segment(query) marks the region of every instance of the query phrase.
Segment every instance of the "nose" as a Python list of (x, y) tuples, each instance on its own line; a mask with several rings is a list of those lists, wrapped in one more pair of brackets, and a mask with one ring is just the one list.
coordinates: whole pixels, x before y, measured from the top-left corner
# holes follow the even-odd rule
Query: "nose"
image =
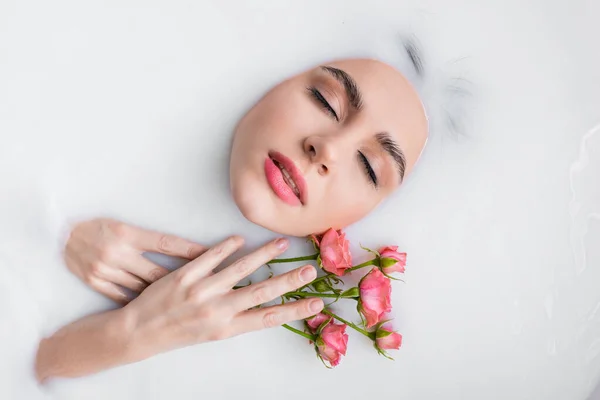
[(337, 147), (335, 141), (331, 137), (311, 136), (304, 140), (304, 150), (313, 164), (317, 164), (319, 175), (327, 175), (335, 166), (337, 161), (338, 155)]

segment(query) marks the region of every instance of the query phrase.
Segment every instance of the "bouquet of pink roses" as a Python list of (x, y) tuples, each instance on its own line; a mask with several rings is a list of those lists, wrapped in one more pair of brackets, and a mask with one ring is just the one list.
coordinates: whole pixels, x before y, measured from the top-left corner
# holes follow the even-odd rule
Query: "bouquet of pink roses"
[[(339, 364), (342, 355), (346, 354), (348, 336), (345, 328), (350, 327), (370, 339), (378, 353), (391, 359), (385, 350), (400, 349), (402, 336), (393, 330), (385, 317), (391, 310), (391, 280), (398, 280), (389, 274), (405, 272), (406, 254), (397, 251), (397, 246), (385, 246), (376, 251), (364, 248), (375, 257), (356, 266), (352, 266), (352, 258), (349, 248), (349, 243), (343, 232), (330, 229), (324, 235), (311, 237), (317, 254), (301, 257), (273, 260), (269, 263), (277, 263), (315, 260), (327, 274), (317, 278), (310, 283), (293, 292), (282, 295), (282, 302), (309, 297), (319, 297), (332, 300), (332, 304), (341, 299), (348, 299), (357, 302), (357, 311), (362, 321), (361, 326), (348, 321), (333, 312), (327, 305), (322, 312), (304, 321), (304, 329), (300, 330), (286, 324), (285, 328), (308, 339), (314, 344), (317, 355), (329, 369)], [(367, 267), (371, 267), (356, 286), (345, 290), (339, 287), (343, 282), (340, 277), (351, 272)]]

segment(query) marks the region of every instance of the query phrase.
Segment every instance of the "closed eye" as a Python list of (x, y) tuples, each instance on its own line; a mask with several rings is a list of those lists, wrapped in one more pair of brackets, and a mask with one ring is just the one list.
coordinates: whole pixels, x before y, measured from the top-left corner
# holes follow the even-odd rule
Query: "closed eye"
[(358, 151), (358, 158), (361, 163), (366, 174), (375, 188), (377, 188), (378, 184), (378, 180), (376, 175), (367, 157), (360, 151)]
[(319, 90), (314, 87), (310, 87), (306, 90), (308, 90), (312, 98), (318, 102), (321, 107), (339, 122), (339, 118), (336, 112), (335, 111)]

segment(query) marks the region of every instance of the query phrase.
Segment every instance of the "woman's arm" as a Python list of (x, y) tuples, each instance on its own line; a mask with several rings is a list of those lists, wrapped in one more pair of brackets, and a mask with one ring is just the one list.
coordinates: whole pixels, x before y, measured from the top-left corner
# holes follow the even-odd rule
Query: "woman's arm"
[(90, 316), (75, 322), (61, 329), (52, 336), (41, 341), (37, 353), (35, 370), (37, 379), (42, 382), (51, 377), (76, 377), (90, 374), (113, 367), (141, 360), (141, 355), (133, 338), (132, 326), (124, 309), (120, 309)]
[(254, 309), (258, 305), (273, 300), (286, 293), (295, 290), (312, 281), (317, 276), (314, 267), (308, 265), (259, 283), (232, 291), (233, 286), (284, 251), (289, 243), (284, 239), (279, 239), (244, 257), (217, 273), (213, 273), (214, 269), (242, 246), (243, 240), (238, 237), (232, 237), (212, 248), (196, 259), (152, 284), (138, 297), (121, 309), (90, 316), (65, 327), (40, 343), (36, 360), (36, 373), (40, 382), (52, 377), (74, 377), (90, 374), (120, 365), (142, 360), (156, 354), (185, 346), (222, 339), (251, 331), (277, 326), (295, 320), (307, 318), (319, 312), (324, 307), (321, 299), (306, 299), (282, 305)]
[[(123, 286), (139, 293), (149, 285), (167, 274), (168, 270), (153, 263), (141, 255), (145, 250), (190, 259), (196, 258), (206, 250), (204, 246), (173, 236), (147, 230), (109, 219), (94, 219), (77, 224), (69, 234), (64, 253), (66, 264), (71, 271), (94, 289), (123, 304), (129, 300), (125, 292), (118, 286)], [(40, 382), (51, 376), (74, 377), (85, 375), (119, 365), (142, 360), (143, 356), (139, 349), (140, 339), (132, 340), (134, 333), (129, 310), (116, 310), (87, 317), (62, 328), (51, 337), (41, 340), (36, 359), (36, 374)]]

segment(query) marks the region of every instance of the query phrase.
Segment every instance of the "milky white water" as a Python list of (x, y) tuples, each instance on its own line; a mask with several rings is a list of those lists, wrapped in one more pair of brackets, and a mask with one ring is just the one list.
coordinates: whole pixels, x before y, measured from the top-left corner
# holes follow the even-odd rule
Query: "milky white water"
[[(0, 8), (0, 399), (189, 399), (226, 398), (303, 399), (314, 396), (354, 398), (383, 396), (408, 399), (587, 399), (600, 378), (600, 58), (598, 50), (600, 3), (595, 0), (551, 1), (534, 0), (318, 1), (107, 1), (99, 2), (2, 0)], [(400, 192), (371, 216), (348, 230), (351, 239), (369, 246), (396, 243), (410, 253), (406, 281), (393, 289), (395, 325), (404, 334), (404, 343), (394, 363), (376, 355), (368, 343), (351, 333), (348, 355), (335, 370), (325, 370), (305, 341), (279, 328), (213, 344), (192, 347), (83, 379), (55, 381), (41, 389), (33, 381), (32, 360), (38, 340), (65, 323), (113, 306), (67, 273), (56, 252), (57, 228), (65, 218), (107, 215), (211, 244), (233, 232), (247, 236), (248, 249), (274, 236), (242, 219), (228, 195), (227, 165), (230, 134), (238, 118), (264, 91), (284, 77), (330, 58), (372, 55), (403, 66), (399, 37), (414, 34), (422, 48), (427, 73), (422, 88), (435, 130), (419, 167)], [(300, 239), (289, 255), (307, 251)], [(449, 129), (445, 111), (454, 116), (454, 129)]]

